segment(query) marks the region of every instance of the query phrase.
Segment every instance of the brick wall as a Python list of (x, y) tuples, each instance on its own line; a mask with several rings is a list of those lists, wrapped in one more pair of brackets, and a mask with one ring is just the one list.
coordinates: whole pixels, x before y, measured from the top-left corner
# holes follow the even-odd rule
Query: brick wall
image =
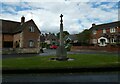
[(0, 48), (2, 48), (2, 34), (0, 34)]
[(96, 35), (94, 35), (98, 38), (97, 39), (101, 37), (102, 31), (103, 30), (98, 30)]
[(19, 53), (39, 53), (40, 49), (38, 48), (25, 48), (21, 49), (19, 48), (14, 50), (16, 51), (14, 52)]
[[(93, 43), (93, 39), (97, 39), (101, 37), (103, 34), (103, 30), (102, 29), (98, 29), (96, 32), (96, 34), (91, 33), (91, 35), (90, 39), (91, 37), (90, 41), (91, 45)], [(117, 33), (120, 33), (120, 27), (115, 27), (116, 31), (115, 33), (111, 33), (110, 32), (110, 28), (107, 28), (106, 33), (107, 34), (111, 34), (109, 35), (113, 34), (113, 36), (116, 32), (116, 34), (120, 35)]]
[(20, 40), (20, 33), (16, 34), (14, 36), (13, 44), (13, 48), (16, 48), (16, 42), (18, 42), (19, 44)]
[[(33, 47), (37, 47), (35, 48), (39, 47), (38, 41), (40, 38), (39, 39), (40, 34), (36, 27), (33, 25), (32, 24), (32, 22), (30, 25), (26, 26), (26, 27), (23, 31), (23, 48), (28, 48), (29, 46), (29, 42), (30, 40), (34, 40), (34, 44), (35, 46)], [(29, 28), (31, 25), (34, 27), (34, 32), (31, 32), (30, 33)]]
[(3, 33), (3, 41), (13, 41), (13, 35), (6, 35), (8, 34), (4, 35)]
[(117, 29), (117, 32), (120, 32), (120, 27), (115, 28)]
[(5, 48), (7, 49), (2, 49), (2, 54), (12, 54), (25, 53), (39, 53), (40, 49), (38, 48), (22, 48), (24, 49), (18, 48), (15, 49), (11, 48)]
[(83, 50), (92, 50), (103, 51), (116, 52), (120, 51), (120, 47), (116, 46), (117, 47), (113, 46), (115, 47), (111, 46), (102, 47), (96, 46), (72, 46), (71, 49), (71, 51), (74, 51), (78, 50), (76, 51)]

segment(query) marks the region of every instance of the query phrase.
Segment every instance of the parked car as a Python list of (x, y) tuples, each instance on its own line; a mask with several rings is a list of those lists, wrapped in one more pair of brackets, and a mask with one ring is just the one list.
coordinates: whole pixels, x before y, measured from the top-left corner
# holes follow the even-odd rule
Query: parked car
[(59, 47), (56, 45), (52, 45), (51, 44), (50, 49), (57, 49)]

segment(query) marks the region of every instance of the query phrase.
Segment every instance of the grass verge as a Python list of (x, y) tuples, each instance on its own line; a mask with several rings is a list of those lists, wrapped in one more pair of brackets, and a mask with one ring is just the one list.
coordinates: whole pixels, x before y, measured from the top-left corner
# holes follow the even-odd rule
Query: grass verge
[(26, 58), (22, 57), (24, 58), (15, 58), (3, 59), (2, 62), (2, 68), (5, 69), (50, 69), (65, 68), (74, 68), (89, 67), (104, 67), (111, 66), (115, 67), (113, 66), (118, 66), (120, 63), (119, 61), (118, 63), (118, 59), (119, 59), (117, 55), (103, 54), (76, 54), (72, 55), (68, 55), (69, 58), (73, 58), (75, 60), (73, 61), (56, 61), (48, 60), (52, 57), (54, 56), (37, 56)]

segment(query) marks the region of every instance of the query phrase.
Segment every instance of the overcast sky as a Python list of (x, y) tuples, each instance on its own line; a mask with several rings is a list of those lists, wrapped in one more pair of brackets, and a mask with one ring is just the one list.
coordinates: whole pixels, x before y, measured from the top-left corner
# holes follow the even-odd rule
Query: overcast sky
[[(88, 1), (90, 0), (29, 0), (29, 3), (28, 0), (9, 0), (9, 3), (8, 0), (1, 0), (4, 1), (0, 3), (1, 9), (0, 15), (0, 19), (2, 19), (16, 21), (20, 22), (21, 16), (25, 16), (25, 20), (27, 21), (31, 19), (33, 19), (38, 27), (42, 33), (46, 33), (50, 32), (55, 33), (59, 32), (60, 20), (60, 14), (63, 14), (63, 16), (64, 30), (70, 32), (68, 33), (74, 34), (78, 33), (84, 30), (84, 29), (88, 29), (91, 27), (92, 23), (99, 24), (107, 23), (111, 22), (118, 21), (118, 8), (119, 3), (117, 2), (120, 0), (102, 0), (98, 2), (98, 0), (97, 1), (96, 3), (96, 0)], [(112, 2), (107, 2), (110, 1)]]

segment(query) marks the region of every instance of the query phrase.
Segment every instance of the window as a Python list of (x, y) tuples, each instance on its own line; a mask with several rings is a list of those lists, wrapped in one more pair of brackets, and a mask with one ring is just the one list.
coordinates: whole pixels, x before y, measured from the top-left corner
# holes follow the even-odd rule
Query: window
[(113, 33), (117, 30), (115, 28), (110, 28), (110, 33)]
[(95, 34), (98, 32), (95, 30), (92, 31), (94, 35)]
[(29, 47), (34, 47), (34, 42), (35, 41), (31, 40), (29, 42)]
[(30, 32), (34, 32), (34, 27), (32, 26), (29, 27)]
[(106, 31), (107, 30), (103, 29), (103, 33), (106, 33)]
[(114, 38), (111, 38), (111, 43), (115, 43), (116, 42)]
[(93, 39), (93, 44), (97, 44), (97, 39)]

